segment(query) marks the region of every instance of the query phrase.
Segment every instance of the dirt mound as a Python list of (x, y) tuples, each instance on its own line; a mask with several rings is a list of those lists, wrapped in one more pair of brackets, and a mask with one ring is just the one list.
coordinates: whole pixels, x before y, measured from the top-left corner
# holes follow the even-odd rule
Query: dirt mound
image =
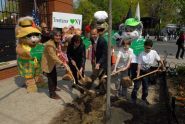
[(105, 97), (103, 96), (99, 96), (95, 98), (92, 99), (91, 97), (87, 96), (80, 98), (76, 100), (71, 104), (67, 104), (64, 110), (57, 116), (51, 121), (51, 124), (103, 124), (103, 120), (105, 111)]
[[(111, 124), (123, 124), (121, 123), (130, 124), (174, 124), (176, 123), (175, 119), (175, 115), (179, 123), (180, 124), (184, 124), (185, 122), (185, 108), (182, 108), (176, 107), (175, 111), (172, 110), (171, 105), (171, 98), (174, 94), (178, 96), (179, 87), (180, 85), (181, 92), (183, 88), (183, 94), (184, 92), (184, 87), (182, 88), (182, 87), (184, 83), (182, 80), (182, 78), (178, 79), (174, 78), (168, 78), (166, 82), (168, 83), (166, 85), (163, 80), (159, 81), (158, 83), (152, 86), (152, 88), (149, 88), (149, 101), (151, 101), (151, 105), (143, 105), (141, 100), (137, 100), (137, 104), (132, 104), (130, 100), (122, 98), (116, 99), (111, 99)], [(106, 97), (104, 96), (98, 96), (94, 97), (90, 96), (87, 95), (75, 100), (72, 104), (67, 104), (65, 110), (64, 110), (57, 116), (52, 120), (51, 124), (103, 124), (105, 121), (105, 109)]]

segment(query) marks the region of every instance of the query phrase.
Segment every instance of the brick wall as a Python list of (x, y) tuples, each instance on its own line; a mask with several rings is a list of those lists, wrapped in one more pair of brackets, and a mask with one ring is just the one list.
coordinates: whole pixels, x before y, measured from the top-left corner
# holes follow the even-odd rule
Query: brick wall
[[(39, 9), (39, 13), (41, 16), (41, 21), (43, 21), (47, 23), (48, 25), (49, 23), (49, 27), (51, 26), (52, 12), (58, 12), (73, 13), (73, 0), (37, 0), (37, 5)], [(33, 2), (35, 0), (20, 0), (20, 15), (21, 17), (24, 16), (32, 15), (33, 5), (34, 5)]]
[(14, 76), (18, 74), (17, 66), (13, 66), (15, 67), (8, 68), (1, 70), (0, 71), (0, 80), (8, 78)]

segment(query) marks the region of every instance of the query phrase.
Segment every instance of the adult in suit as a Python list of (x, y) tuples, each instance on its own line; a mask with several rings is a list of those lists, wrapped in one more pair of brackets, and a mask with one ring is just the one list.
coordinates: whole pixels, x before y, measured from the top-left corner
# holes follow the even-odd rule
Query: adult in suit
[[(106, 75), (107, 69), (107, 50), (108, 46), (107, 48), (107, 43), (103, 36), (102, 32), (103, 30), (102, 28), (98, 28), (96, 29), (92, 29), (91, 33), (92, 51), (92, 59), (91, 63), (92, 61), (92, 66), (94, 70), (93, 69), (93, 73), (91, 77), (93, 81), (97, 79), (97, 78), (101, 79), (101, 78), (105, 73)], [(100, 94), (104, 94), (105, 92), (105, 88), (102, 82), (100, 82), (100, 84), (95, 88), (100, 91)]]
[(60, 96), (57, 95), (55, 91), (59, 91), (61, 89), (57, 88), (57, 77), (56, 66), (57, 64), (62, 65), (63, 63), (59, 58), (57, 55), (57, 50), (59, 43), (61, 39), (61, 32), (57, 30), (53, 30), (51, 37), (51, 39), (45, 43), (44, 54), (43, 52), (42, 61), (42, 67), (43, 71), (46, 75), (48, 79), (48, 85), (50, 98), (56, 99), (60, 99)]

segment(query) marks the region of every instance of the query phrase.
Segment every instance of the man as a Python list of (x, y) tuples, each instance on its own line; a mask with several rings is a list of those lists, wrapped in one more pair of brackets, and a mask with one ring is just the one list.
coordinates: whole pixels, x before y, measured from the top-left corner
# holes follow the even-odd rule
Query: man
[(91, 53), (91, 58), (92, 70), (94, 73), (95, 69), (95, 52), (96, 54), (95, 50), (96, 52), (96, 47), (99, 36), (98, 32), (96, 28), (95, 28), (91, 30), (91, 38), (90, 38), (92, 46)]
[[(101, 79), (101, 78), (105, 73), (106, 75), (107, 69), (107, 43), (103, 36), (99, 34), (103, 33), (100, 31), (103, 31), (103, 27), (99, 27), (96, 29), (92, 29), (91, 34), (92, 50), (92, 60), (91, 60), (93, 72), (92, 79), (93, 81), (97, 79), (97, 78)], [(98, 90), (99, 88), (101, 93), (105, 93), (105, 86), (103, 89), (103, 85), (101, 82), (97, 88)]]
[(48, 41), (49, 39), (50, 41), (50, 33), (46, 24), (47, 23), (42, 22), (41, 25), (42, 34), (41, 37), (41, 42), (44, 43)]

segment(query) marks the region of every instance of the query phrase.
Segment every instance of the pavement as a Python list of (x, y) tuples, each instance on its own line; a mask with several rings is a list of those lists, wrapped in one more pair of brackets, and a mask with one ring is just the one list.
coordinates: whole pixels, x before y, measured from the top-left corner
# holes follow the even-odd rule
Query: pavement
[[(39, 88), (39, 91), (36, 93), (29, 93), (31, 94), (26, 93), (26, 91), (25, 87), (23, 87), (24, 83), (24, 79), (17, 75), (17, 76), (9, 78), (2, 80), (0, 80), (0, 123), (3, 124), (48, 124), (53, 118), (57, 116), (58, 113), (64, 109), (66, 103), (70, 103), (71, 102), (76, 98), (80, 96), (80, 92), (75, 89), (71, 88), (71, 86), (72, 82), (68, 81), (63, 81), (62, 78), (64, 71), (61, 67), (57, 69), (58, 73), (58, 86), (63, 90), (59, 92), (56, 92), (61, 96), (62, 100), (54, 100), (49, 98), (48, 95), (48, 89), (46, 88)], [(180, 64), (185, 63), (184, 59), (175, 59), (175, 57), (171, 55), (170, 54), (167, 58), (168, 63), (175, 64)], [(91, 66), (90, 62), (91, 61), (87, 60), (86, 65), (86, 75), (90, 74)], [(159, 53), (163, 59), (164, 54), (160, 53)]]
[[(0, 123), (3, 124), (47, 124), (60, 112), (64, 109), (66, 103), (70, 103), (76, 98), (80, 96), (80, 95), (79, 91), (73, 88), (71, 88), (72, 82), (70, 81), (66, 81), (62, 80), (62, 75), (64, 74), (64, 70), (61, 68), (57, 68), (58, 76), (58, 85), (62, 90), (56, 93), (63, 99), (59, 100), (55, 100), (48, 97), (48, 88), (39, 88), (38, 92), (36, 93), (27, 93), (25, 88), (24, 85), (24, 79), (17, 75), (17, 76), (5, 79), (0, 81)], [(44, 79), (47, 81), (45, 76)]]

